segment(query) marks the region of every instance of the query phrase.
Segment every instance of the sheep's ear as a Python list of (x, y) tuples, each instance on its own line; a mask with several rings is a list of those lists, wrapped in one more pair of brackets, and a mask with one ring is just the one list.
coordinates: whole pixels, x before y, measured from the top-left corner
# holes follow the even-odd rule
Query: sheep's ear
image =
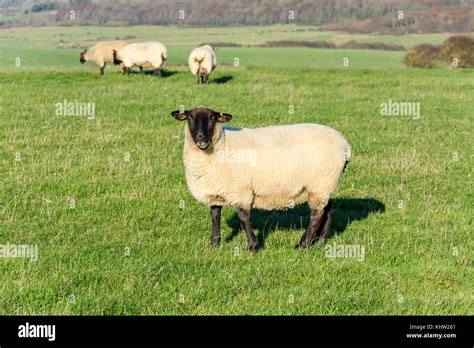
[(232, 115), (226, 113), (222, 113), (216, 112), (215, 114), (217, 118), (217, 121), (221, 123), (225, 123), (231, 120), (232, 119)]
[(187, 120), (190, 118), (190, 114), (189, 110), (176, 110), (172, 112), (171, 113), (171, 114), (175, 119), (180, 121)]

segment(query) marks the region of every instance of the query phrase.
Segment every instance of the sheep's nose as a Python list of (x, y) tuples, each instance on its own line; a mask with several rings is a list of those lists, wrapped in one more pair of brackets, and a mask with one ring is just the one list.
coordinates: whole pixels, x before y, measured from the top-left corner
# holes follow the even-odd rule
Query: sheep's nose
[(204, 139), (204, 135), (202, 133), (198, 133), (197, 135), (197, 139), (199, 140), (203, 140)]

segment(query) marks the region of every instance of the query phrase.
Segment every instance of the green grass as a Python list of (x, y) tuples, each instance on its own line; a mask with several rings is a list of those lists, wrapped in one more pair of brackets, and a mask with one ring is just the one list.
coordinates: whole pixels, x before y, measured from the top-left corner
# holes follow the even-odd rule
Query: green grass
[[(347, 56), (350, 68), (404, 68), (402, 61), (404, 52), (359, 50), (325, 49), (295, 48), (220, 48), (217, 53), (219, 65), (233, 65), (238, 60), (239, 66), (256, 65), (262, 66), (293, 67), (334, 68), (343, 67), (343, 61)], [(91, 63), (81, 65), (79, 61), (79, 50), (49, 48), (41, 49), (26, 47), (22, 48), (18, 47), (14, 50), (6, 49), (0, 57), (1, 70), (18, 70), (36, 68), (56, 69), (73, 68), (89, 71), (93, 69), (98, 72), (98, 68)], [(187, 65), (187, 58), (192, 47), (168, 47), (168, 59), (165, 66)], [(16, 57), (20, 57), (20, 67), (15, 67)], [(113, 67), (110, 63), (108, 68)]]
[[(218, 68), (208, 86), (198, 86), (185, 67), (168, 67), (169, 76), (160, 78), (135, 74), (123, 77), (111, 68), (102, 79), (93, 68), (44, 70), (32, 68), (0, 72), (0, 243), (39, 245), (39, 259), (35, 262), (18, 258), (0, 259), (0, 314), (156, 314), (331, 314), (447, 314), (474, 314), (472, 303), (472, 224), (473, 112), (474, 70), (332, 69), (244, 66)], [(364, 262), (348, 258), (328, 259), (322, 244), (303, 251), (292, 250), (303, 232), (299, 223), (304, 207), (268, 215), (260, 212), (255, 218), (256, 234), (265, 239), (265, 248), (255, 255), (247, 253), (244, 233), (231, 238), (236, 221), (232, 208), (223, 209), (222, 229), (224, 242), (217, 248), (208, 247), (211, 226), (208, 209), (195, 201), (186, 188), (182, 158), (183, 125), (169, 115), (181, 105), (190, 108), (202, 104), (234, 115), (231, 125), (249, 127), (305, 122), (323, 123), (339, 130), (353, 146), (353, 158), (334, 196), (335, 204), (333, 227), (338, 233), (328, 243), (365, 245), (366, 253)], [(421, 103), (421, 119), (380, 116), (380, 103), (390, 100)], [(55, 104), (64, 100), (96, 103), (96, 117), (92, 120), (77, 116), (55, 116)], [(386, 207), (378, 212), (367, 212), (370, 207)], [(253, 51), (255, 60), (264, 60), (258, 51)], [(288, 106), (294, 105), (295, 114), (288, 114)], [(69, 208), (69, 200), (75, 199), (75, 209)]]
[(96, 41), (119, 39), (125, 39), (131, 42), (150, 40), (159, 40), (167, 46), (169, 58), (167, 64), (172, 65), (186, 64), (189, 53), (196, 45), (205, 42), (231, 42), (244, 45), (240, 48), (221, 48), (218, 52), (219, 63), (234, 65), (234, 58), (239, 58), (241, 65), (286, 66), (324, 68), (341, 68), (343, 58), (347, 56), (351, 68), (402, 68), (404, 52), (390, 51), (292, 48), (288, 49), (261, 48), (251, 47), (271, 40), (304, 40), (308, 41), (325, 40), (337, 43), (352, 40), (364, 42), (383, 42), (409, 46), (416, 43), (440, 43), (449, 36), (449, 33), (401, 35), (365, 35), (318, 31), (318, 27), (289, 25), (275, 25), (259, 27), (196, 28), (168, 26), (96, 27), (56, 27), (3, 29), (0, 34), (0, 70), (9, 70), (15, 67), (15, 58), (21, 58), (21, 68), (55, 67), (68, 68), (79, 66), (79, 53), (82, 47), (92, 46)]
[(267, 41), (278, 40), (303, 40), (307, 41), (324, 40), (339, 42), (351, 40), (370, 42), (384, 42), (408, 46), (417, 43), (440, 43), (452, 34), (447, 33), (390, 35), (364, 34), (354, 34), (342, 32), (320, 31), (316, 26), (278, 25), (258, 26), (206, 28), (192, 27), (162, 26), (98, 27), (93, 26), (25, 28), (16, 28), (2, 29), (1, 41), (16, 40), (25, 40), (40, 43), (56, 44), (62, 46), (75, 43), (84, 44), (91, 44), (98, 40), (105, 40), (133, 36), (137, 37), (129, 40), (158, 40), (166, 44), (185, 45), (194, 46), (204, 41), (233, 42), (245, 45), (261, 44)]

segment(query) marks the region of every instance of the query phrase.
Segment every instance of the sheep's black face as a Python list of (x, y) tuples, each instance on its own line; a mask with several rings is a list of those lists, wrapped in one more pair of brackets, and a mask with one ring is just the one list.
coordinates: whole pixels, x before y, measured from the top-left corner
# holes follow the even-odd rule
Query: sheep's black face
[(217, 112), (207, 108), (196, 108), (191, 110), (177, 110), (172, 112), (171, 115), (176, 119), (181, 121), (183, 120), (187, 120), (189, 129), (193, 140), (198, 148), (205, 151), (211, 144), (217, 122), (223, 123), (228, 122), (232, 117), (231, 115)]
[(117, 51), (115, 50), (113, 50), (113, 61), (114, 65), (117, 65), (122, 63), (122, 61), (117, 58)]
[(86, 50), (85, 51), (80, 53), (80, 61), (83, 65), (86, 61), (85, 56)]

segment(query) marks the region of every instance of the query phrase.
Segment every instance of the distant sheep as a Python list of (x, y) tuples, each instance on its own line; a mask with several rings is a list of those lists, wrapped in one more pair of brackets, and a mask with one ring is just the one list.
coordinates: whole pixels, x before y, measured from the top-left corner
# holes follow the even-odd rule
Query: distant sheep
[(100, 75), (104, 75), (104, 70), (107, 62), (113, 62), (113, 51), (119, 49), (128, 44), (124, 41), (118, 40), (116, 41), (108, 41), (100, 42), (89, 48), (84, 50), (80, 55), (80, 61), (83, 65), (86, 61), (91, 61), (97, 65), (100, 69)]
[(121, 64), (123, 74), (126, 71), (130, 72), (130, 69), (134, 66), (138, 66), (143, 73), (143, 68), (150, 67), (155, 68), (155, 75), (160, 75), (160, 68), (167, 58), (167, 52), (166, 48), (162, 43), (150, 41), (151, 42), (135, 43), (127, 45), (113, 52), (114, 64)]
[(215, 52), (213, 48), (209, 45), (203, 45), (194, 49), (190, 54), (188, 60), (188, 64), (193, 75), (197, 76), (197, 83), (208, 83), (208, 78), (210, 74), (215, 68), (217, 65), (217, 60)]
[(310, 222), (300, 241), (295, 247), (304, 248), (317, 241), (326, 241), (330, 226), (332, 211), (330, 196), (336, 187), (340, 177), (351, 157), (351, 147), (341, 134), (329, 127), (316, 124), (300, 124), (250, 129), (221, 127), (220, 123), (228, 122), (233, 116), (202, 107), (189, 110), (178, 110), (171, 113), (176, 120), (186, 120), (184, 143), (184, 162), (187, 184), (192, 195), (200, 202), (211, 207), (212, 233), (211, 246), (220, 242), (220, 219), (222, 206), (229, 205), (234, 206), (245, 230), (250, 251), (257, 250), (259, 246), (250, 223), (250, 208), (270, 209), (285, 209), (301, 203), (307, 202), (311, 210)]

